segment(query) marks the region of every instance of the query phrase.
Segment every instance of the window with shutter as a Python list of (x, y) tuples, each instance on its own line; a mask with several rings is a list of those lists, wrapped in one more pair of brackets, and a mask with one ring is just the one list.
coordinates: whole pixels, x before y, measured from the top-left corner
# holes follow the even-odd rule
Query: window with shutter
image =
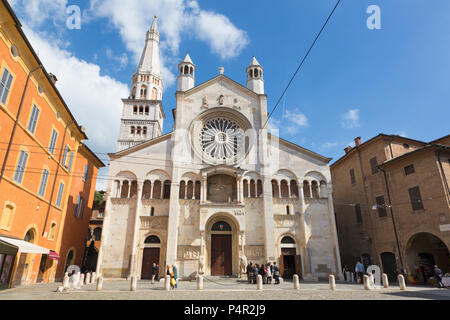
[(39, 191), (40, 192), (38, 192), (41, 197), (44, 197), (47, 184), (49, 173), (50, 172), (46, 169), (44, 169), (43, 172), (40, 184)]
[(13, 78), (13, 77), (10, 73), (6, 68), (4, 68), (1, 79), (0, 80), (0, 100), (3, 105), (6, 105), (7, 99), (10, 91)]
[(423, 203), (421, 197), (420, 190), (418, 186), (408, 189), (410, 197), (411, 204), (414, 211), (419, 210), (423, 210), (424, 208)]
[(59, 188), (56, 204), (56, 206), (61, 207), (61, 203), (64, 190), (64, 184), (65, 183), (61, 182)]
[(81, 197), (80, 205), (80, 209), (79, 218), (83, 218), (84, 214), (85, 203), (85, 199)]
[(55, 149), (58, 135), (57, 131), (54, 128), (52, 131), (51, 139), (49, 147), (49, 152), (52, 154), (54, 154)]
[(28, 125), (27, 129), (33, 134), (35, 133), (35, 131), (37, 124), (39, 114), (40, 110), (38, 109), (36, 105), (33, 105), (31, 114)]
[(358, 224), (362, 224), (362, 217), (360, 204), (356, 204), (355, 208), (356, 220)]
[(80, 202), (81, 196), (79, 195), (77, 195), (76, 206), (75, 204), (74, 215), (76, 217), (78, 217), (80, 208)]
[(376, 157), (375, 157), (371, 159), (370, 158), (370, 162), (372, 174), (376, 174), (378, 171), (378, 165)]
[(66, 166), (67, 156), (69, 151), (69, 147), (67, 144), (66, 147), (65, 147), (62, 161), (62, 165), (65, 166)]
[(14, 176), (14, 180), (19, 183), (22, 183), (23, 177), (27, 162), (28, 158), (28, 153), (24, 152), (26, 151), (21, 150), (20, 153), (19, 159)]
[(379, 217), (383, 217), (387, 216), (386, 206), (385, 203), (384, 196), (378, 196), (380, 197), (376, 197), (376, 201)]
[(350, 172), (351, 184), (355, 184), (356, 181), (355, 176), (354, 169), (352, 169), (354, 168), (350, 169)]
[(86, 163), (83, 177), (83, 181), (87, 181), (89, 170), (89, 164), (87, 164)]
[(71, 168), (73, 160), (74, 153), (72, 150), (70, 153), (69, 162), (67, 168), (69, 172), (71, 172)]
[(415, 172), (414, 165), (410, 164), (412, 165), (409, 165), (405, 167), (404, 168), (405, 175), (407, 175), (411, 174)]

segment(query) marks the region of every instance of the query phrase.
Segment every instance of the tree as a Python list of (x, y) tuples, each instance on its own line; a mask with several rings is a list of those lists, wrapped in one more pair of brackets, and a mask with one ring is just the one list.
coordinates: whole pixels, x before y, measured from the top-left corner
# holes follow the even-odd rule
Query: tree
[(104, 191), (95, 191), (94, 200), (94, 205), (99, 205), (103, 204), (104, 200)]

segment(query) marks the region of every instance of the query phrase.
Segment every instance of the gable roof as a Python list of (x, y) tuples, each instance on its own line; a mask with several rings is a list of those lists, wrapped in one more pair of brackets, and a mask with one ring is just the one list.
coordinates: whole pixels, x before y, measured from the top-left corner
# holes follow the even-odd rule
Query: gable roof
[(126, 149), (113, 153), (108, 153), (108, 156), (112, 159), (117, 159), (124, 156), (128, 155), (145, 148), (159, 143), (171, 138), (173, 131), (171, 132), (166, 134), (141, 143)]

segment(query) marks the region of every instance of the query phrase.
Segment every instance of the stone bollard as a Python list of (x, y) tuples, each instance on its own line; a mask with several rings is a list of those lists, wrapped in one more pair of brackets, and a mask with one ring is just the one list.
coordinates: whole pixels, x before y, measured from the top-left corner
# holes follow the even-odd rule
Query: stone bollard
[(79, 285), (80, 288), (84, 285), (85, 275), (83, 272), (80, 276)]
[(70, 286), (68, 273), (65, 273), (65, 275), (63, 279), (63, 287), (66, 291), (67, 288), (68, 290)]
[(91, 284), (96, 282), (96, 274), (94, 271), (91, 276), (91, 283), (90, 281)]
[(71, 287), (75, 289), (80, 289), (79, 284), (80, 276), (80, 272), (79, 272), (74, 275), (73, 275)]
[(400, 289), (401, 290), (406, 290), (406, 286), (404, 277), (403, 275), (399, 275), (398, 278)]
[(199, 275), (197, 278), (197, 290), (203, 290), (203, 276)]
[(389, 288), (389, 283), (387, 274), (383, 273), (382, 276), (383, 287), (385, 288)]
[(298, 290), (300, 289), (299, 284), (299, 278), (297, 274), (294, 274), (293, 278), (293, 282), (294, 290)]
[(261, 275), (257, 275), (257, 290), (263, 290), (262, 276)]
[(350, 271), (346, 271), (346, 282), (352, 282), (351, 274)]
[(131, 276), (131, 280), (130, 291), (136, 291), (137, 287), (137, 276), (133, 276), (135, 275)]
[(336, 290), (335, 276), (333, 275), (329, 275), (329, 279), (330, 289), (334, 291), (335, 290)]
[(103, 286), (103, 278), (104, 277), (100, 276), (97, 278), (97, 282), (96, 291), (101, 291)]
[(166, 275), (165, 277), (165, 281), (164, 286), (166, 291), (169, 291), (170, 289), (170, 281), (171, 279), (169, 275)]
[(353, 272), (351, 274), (351, 282), (353, 283), (357, 282), (355, 280), (355, 276)]
[(370, 281), (369, 276), (365, 275), (363, 277), (364, 285), (364, 289), (367, 290), (371, 290)]
[(369, 275), (369, 282), (371, 287), (373, 288), (375, 286), (374, 277), (374, 276), (371, 272)]
[(85, 279), (86, 284), (90, 284), (91, 282), (91, 274), (89, 273), (87, 273)]

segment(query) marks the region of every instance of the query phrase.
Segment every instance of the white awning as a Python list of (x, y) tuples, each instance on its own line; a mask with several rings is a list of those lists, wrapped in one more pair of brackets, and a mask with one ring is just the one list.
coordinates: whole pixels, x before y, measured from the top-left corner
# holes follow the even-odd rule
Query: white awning
[(24, 240), (12, 239), (13, 238), (0, 237), (0, 241), (7, 243), (15, 247), (17, 247), (19, 252), (22, 253), (47, 254), (49, 254), (50, 250), (33, 244), (25, 241)]

